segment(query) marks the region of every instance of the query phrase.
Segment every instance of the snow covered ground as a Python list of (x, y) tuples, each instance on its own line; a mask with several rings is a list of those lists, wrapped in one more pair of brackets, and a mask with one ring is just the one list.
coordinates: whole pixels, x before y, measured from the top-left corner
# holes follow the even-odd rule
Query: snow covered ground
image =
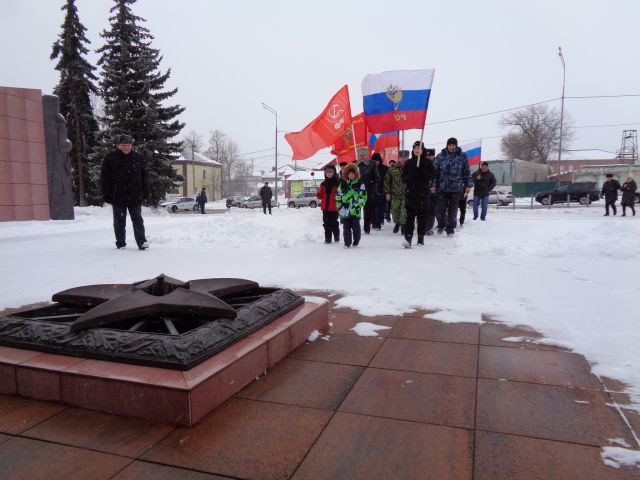
[(169, 214), (164, 211), (143, 210), (150, 250), (138, 252), (128, 225), (129, 248), (115, 250), (110, 208), (76, 208), (76, 221), (22, 222), (0, 223), (0, 309), (47, 300), (56, 291), (85, 284), (137, 281), (163, 273), (184, 280), (214, 276), (251, 278), (263, 284), (299, 289), (334, 290), (344, 294), (337, 305), (357, 309), (364, 315), (400, 314), (419, 308), (443, 310), (429, 317), (445, 321), (480, 322), (482, 313), (508, 323), (529, 325), (545, 335), (546, 341), (566, 346), (588, 357), (596, 374), (615, 378), (630, 384), (636, 402), (640, 405), (640, 318), (638, 298), (640, 291), (640, 217), (602, 217), (602, 209), (573, 207), (569, 209), (531, 210), (491, 209), (488, 222), (471, 221), (453, 238), (427, 237), (426, 246), (403, 250), (400, 235), (392, 235), (390, 226), (363, 238), (360, 246), (346, 251), (341, 244), (324, 245), (320, 209), (274, 209), (273, 216), (263, 216), (262, 211), (233, 209), (225, 214)]

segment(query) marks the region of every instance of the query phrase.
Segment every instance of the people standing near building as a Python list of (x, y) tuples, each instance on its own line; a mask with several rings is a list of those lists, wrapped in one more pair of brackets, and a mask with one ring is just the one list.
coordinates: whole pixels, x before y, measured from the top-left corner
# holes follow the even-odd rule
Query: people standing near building
[(613, 174), (607, 172), (606, 177), (607, 179), (602, 186), (601, 195), (605, 200), (605, 216), (609, 216), (609, 207), (611, 207), (614, 217), (617, 213), (617, 211), (615, 203), (618, 197), (618, 191), (621, 187), (620, 183), (615, 179), (613, 178)]
[(404, 184), (402, 178), (402, 171), (404, 163), (409, 156), (409, 150), (400, 150), (397, 162), (390, 162), (390, 167), (385, 177), (384, 185), (385, 199), (390, 205), (390, 212), (394, 225), (393, 234), (398, 233), (403, 226), (406, 220), (406, 213), (404, 205), (405, 193)]
[(363, 153), (369, 150), (365, 147), (358, 148), (358, 165), (360, 182), (362, 181), (367, 191), (367, 200), (364, 209), (364, 230), (365, 234), (369, 234), (373, 220), (373, 216), (375, 207), (377, 188), (379, 181), (379, 172), (375, 161), (373, 161), (366, 155), (362, 158)]
[(404, 235), (405, 241), (402, 245), (406, 248), (411, 248), (412, 239), (416, 221), (417, 219), (417, 235), (418, 233), (417, 245), (424, 245), (424, 237), (426, 233), (426, 217), (429, 199), (429, 192), (431, 183), (435, 176), (434, 164), (427, 157), (427, 153), (422, 142), (416, 141), (413, 145), (411, 157), (405, 163), (402, 170), (402, 177), (405, 188), (405, 198), (406, 220), (404, 228)]
[(626, 216), (626, 208), (628, 207), (632, 210), (632, 215), (635, 216), (636, 214), (635, 209), (635, 205), (637, 186), (636, 182), (634, 181), (632, 177), (627, 177), (621, 188), (622, 192), (622, 199), (621, 203), (623, 212), (621, 216)]
[(116, 136), (114, 143), (116, 148), (105, 156), (101, 169), (101, 185), (104, 202), (112, 204), (113, 216), (113, 224), (117, 248), (122, 250), (126, 245), (126, 218), (128, 210), (133, 226), (135, 239), (139, 249), (144, 251), (149, 246), (146, 239), (144, 224), (141, 212), (142, 203), (149, 193), (147, 175), (144, 164), (144, 160), (140, 154), (132, 150), (133, 138), (129, 135), (122, 135)]
[[(435, 160), (434, 164), (436, 175), (436, 191), (439, 195), (439, 214), (444, 217), (446, 223), (444, 227), (448, 236), (453, 236), (455, 229), (459, 197), (463, 189), (468, 192), (472, 183), (468, 161), (466, 154), (458, 146), (457, 138), (450, 137), (447, 141), (447, 145), (438, 155)], [(442, 229), (438, 228), (438, 233), (442, 233)]]
[(340, 181), (336, 195), (336, 205), (338, 209), (339, 216), (343, 225), (343, 236), (345, 248), (358, 246), (361, 238), (360, 219), (362, 216), (362, 210), (366, 203), (367, 199), (367, 191), (365, 186), (360, 177), (359, 168), (352, 163), (345, 166), (342, 173), (343, 180)]
[(201, 191), (197, 197), (196, 200), (200, 210), (201, 214), (205, 214), (205, 205), (208, 201), (206, 193), (206, 189), (203, 187)]
[(269, 187), (269, 183), (265, 182), (264, 186), (260, 188), (259, 194), (262, 201), (263, 213), (266, 214), (268, 209), (270, 216), (271, 214), (271, 202), (273, 195), (272, 189)]
[(490, 192), (495, 188), (496, 183), (496, 179), (493, 173), (489, 169), (489, 164), (483, 161), (480, 167), (472, 176), (474, 184), (473, 203), (473, 219), (477, 221), (479, 213), (478, 209), (481, 205), (480, 218), (482, 221), (486, 220), (486, 216), (488, 211), (488, 204)]
[(338, 216), (338, 211), (336, 203), (336, 195), (340, 181), (337, 177), (335, 166), (332, 164), (326, 166), (324, 169), (325, 180), (321, 183), (317, 193), (317, 197), (320, 201), (320, 206), (323, 213), (323, 224), (326, 244), (332, 244), (332, 238), (335, 242), (339, 242), (340, 238)]

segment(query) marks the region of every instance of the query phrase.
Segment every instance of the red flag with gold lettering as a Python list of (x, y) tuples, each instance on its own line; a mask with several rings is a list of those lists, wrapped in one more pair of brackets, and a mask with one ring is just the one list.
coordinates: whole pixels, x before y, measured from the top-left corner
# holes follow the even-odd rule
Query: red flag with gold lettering
[(335, 141), (339, 137), (344, 133), (346, 127), (352, 122), (348, 86), (344, 85), (332, 98), (321, 114), (317, 117), (300, 132), (286, 133), (285, 138), (293, 150), (293, 160), (303, 160), (312, 156), (321, 149), (331, 146)]
[[(338, 157), (338, 162), (352, 162), (356, 160), (356, 148), (368, 146), (368, 133), (363, 112), (353, 117), (351, 126), (347, 126), (344, 131), (343, 135), (337, 138), (333, 145), (331, 153)], [(354, 143), (354, 132), (355, 134), (355, 146)]]

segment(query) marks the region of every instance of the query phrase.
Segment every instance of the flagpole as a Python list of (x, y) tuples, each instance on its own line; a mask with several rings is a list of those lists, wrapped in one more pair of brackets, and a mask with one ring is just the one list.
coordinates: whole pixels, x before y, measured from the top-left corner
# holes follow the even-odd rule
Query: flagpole
[(403, 130), (401, 131), (402, 133), (401, 146), (404, 151), (405, 145), (405, 131)]
[[(420, 158), (422, 154), (422, 145), (424, 132), (426, 125), (426, 114), (430, 97), (428, 94), (424, 109), (425, 111), (425, 124), (424, 124), (421, 132), (420, 143), (420, 155), (417, 160), (417, 165), (419, 168), (420, 162)], [(432, 78), (432, 83), (433, 81), (433, 77)], [(435, 71), (433, 75), (434, 77)]]
[(355, 162), (356, 164), (358, 160), (357, 145), (357, 141), (355, 133), (354, 125), (353, 121), (351, 122), (352, 136), (354, 146), (355, 158)]

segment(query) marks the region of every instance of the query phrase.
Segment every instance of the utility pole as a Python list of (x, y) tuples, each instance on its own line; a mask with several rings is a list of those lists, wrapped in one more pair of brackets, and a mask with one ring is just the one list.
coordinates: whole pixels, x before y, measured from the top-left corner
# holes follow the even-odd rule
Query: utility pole
[(558, 161), (557, 170), (557, 182), (558, 188), (560, 185), (561, 160), (562, 150), (563, 123), (564, 104), (565, 94), (565, 72), (566, 74), (565, 61), (562, 52), (561, 47), (558, 47), (558, 54), (562, 63), (563, 69), (563, 84), (562, 89), (561, 112), (560, 132), (559, 141)]
[(273, 114), (274, 114), (275, 118), (275, 170), (274, 174), (275, 188), (274, 192), (276, 200), (276, 206), (278, 206), (278, 139), (277, 116), (277, 111), (264, 103), (262, 103), (261, 106)]
[(195, 163), (194, 146), (194, 142), (191, 142), (192, 165), (192, 172), (193, 182), (192, 180), (193, 186), (193, 194), (196, 195), (196, 189), (195, 170)]

